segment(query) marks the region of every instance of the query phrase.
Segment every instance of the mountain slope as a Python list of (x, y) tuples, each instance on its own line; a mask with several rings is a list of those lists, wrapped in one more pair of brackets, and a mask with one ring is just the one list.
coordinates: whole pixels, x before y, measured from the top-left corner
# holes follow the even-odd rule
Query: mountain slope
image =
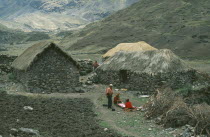
[(41, 32), (22, 32), (24, 31), (10, 29), (5, 26), (1, 24), (0, 25), (0, 44), (8, 44), (23, 43), (29, 41), (36, 41), (45, 39), (49, 39), (50, 37), (49, 38), (48, 34)]
[(87, 26), (82, 30), (70, 36), (65, 38), (61, 43), (63, 46), (67, 46), (69, 50), (76, 50), (81, 51), (81, 49), (87, 52), (104, 52), (120, 43), (125, 42), (132, 42), (145, 41), (157, 48), (166, 48), (170, 49), (180, 56), (190, 58), (201, 58), (210, 57), (210, 0), (203, 0), (199, 1), (195, 0), (141, 0), (141, 1), (127, 8), (116, 13), (101, 21), (91, 24)]
[(43, 31), (66, 30), (84, 27), (87, 24), (94, 21), (99, 20), (107, 16), (116, 11), (126, 7), (139, 0), (80, 0), (0, 0), (0, 22), (10, 28), (21, 29), (25, 31)]

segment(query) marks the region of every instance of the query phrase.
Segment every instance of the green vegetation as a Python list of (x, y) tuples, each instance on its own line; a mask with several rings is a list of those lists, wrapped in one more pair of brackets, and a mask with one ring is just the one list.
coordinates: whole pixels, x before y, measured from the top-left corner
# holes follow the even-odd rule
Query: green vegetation
[(16, 80), (16, 77), (14, 73), (9, 73), (8, 76), (9, 79), (12, 80)]
[(10, 44), (12, 45), (16, 43), (19, 44), (24, 43), (28, 41), (36, 41), (45, 39), (49, 39), (50, 38), (49, 35), (43, 32), (22, 32), (24, 31), (10, 29), (5, 26), (1, 24), (0, 25), (0, 43), (3, 44)]
[[(100, 126), (104, 127), (109, 129), (107, 130), (114, 129), (123, 136), (130, 136), (149, 137), (161, 137), (166, 136), (168, 137), (173, 135), (165, 131), (162, 130), (165, 130), (161, 127), (155, 124), (155, 122), (150, 120), (145, 120), (145, 113), (141, 111), (130, 112), (126, 112), (122, 109), (121, 108), (114, 105), (113, 107), (117, 110), (115, 111), (111, 111), (107, 109), (106, 110), (106, 107), (101, 108), (104, 110), (100, 112), (100, 107), (107, 102), (107, 98), (105, 96), (99, 95), (102, 97), (99, 99), (97, 99), (97, 104), (99, 107), (99, 109), (95, 109), (101, 113), (98, 113), (97, 117), (104, 121), (100, 121)], [(148, 100), (148, 98), (139, 98), (135, 96), (130, 92), (119, 91), (120, 95), (120, 99), (124, 102), (128, 97), (130, 99), (133, 105), (137, 106), (141, 106), (145, 104)], [(117, 92), (114, 93), (117, 94)]]
[(181, 88), (175, 91), (177, 92), (183, 96), (185, 97), (189, 96), (189, 95), (193, 90), (192, 85), (187, 84), (186, 86)]

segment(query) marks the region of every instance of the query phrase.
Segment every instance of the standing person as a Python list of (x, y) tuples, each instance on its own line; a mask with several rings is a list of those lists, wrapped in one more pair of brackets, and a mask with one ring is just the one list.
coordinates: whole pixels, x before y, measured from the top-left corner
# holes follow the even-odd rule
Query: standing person
[(110, 108), (111, 110), (112, 105), (112, 101), (113, 89), (112, 90), (113, 85), (111, 83), (108, 88), (106, 90), (106, 95), (108, 99), (108, 110)]
[(95, 61), (92, 66), (93, 66), (93, 70), (95, 70), (99, 65), (97, 61)]

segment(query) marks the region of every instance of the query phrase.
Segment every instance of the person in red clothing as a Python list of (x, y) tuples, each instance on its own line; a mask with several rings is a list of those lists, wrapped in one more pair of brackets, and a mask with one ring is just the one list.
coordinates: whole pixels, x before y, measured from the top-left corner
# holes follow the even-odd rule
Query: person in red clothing
[(126, 99), (125, 108), (124, 110), (127, 111), (136, 110), (136, 107), (133, 107), (131, 101), (130, 103), (129, 99)]

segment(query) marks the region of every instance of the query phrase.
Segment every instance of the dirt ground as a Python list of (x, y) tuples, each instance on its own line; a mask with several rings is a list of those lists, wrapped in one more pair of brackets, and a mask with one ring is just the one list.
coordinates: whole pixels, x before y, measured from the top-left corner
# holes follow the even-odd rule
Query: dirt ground
[[(94, 85), (87, 87), (89, 90), (89, 92), (80, 94), (60, 94), (56, 93), (52, 94), (38, 94), (26, 93), (23, 88), (19, 85), (12, 83), (6, 83), (6, 89), (9, 95), (1, 95), (0, 100), (0, 113), (1, 111), (0, 118), (1, 123), (0, 126), (0, 134), (4, 137), (8, 137), (11, 128), (15, 128), (17, 129), (22, 127), (27, 128), (38, 130), (43, 137), (81, 137), (85, 136), (92, 137), (98, 136), (96, 137), (115, 137), (119, 136), (130, 137), (172, 137), (175, 132), (174, 130), (169, 133), (169, 132), (160, 126), (156, 125), (154, 121), (145, 120), (144, 116), (144, 112), (139, 111), (131, 112), (125, 112), (120, 108), (116, 106), (112, 106), (116, 109), (116, 111), (112, 111), (103, 106), (103, 104), (107, 104), (107, 99), (104, 93), (106, 86), (102, 85)], [(121, 100), (123, 101), (128, 98), (130, 99), (134, 106), (142, 106), (147, 100), (147, 98), (139, 98), (133, 95), (132, 92), (126, 91), (115, 91), (114, 96), (116, 93), (120, 93)], [(32, 111), (27, 111), (22, 108), (25, 106), (30, 106), (35, 109)]]
[[(66, 99), (61, 98), (42, 96), (37, 96), (9, 95), (1, 93), (0, 102), (0, 113), (1, 111), (0, 118), (1, 123), (0, 126), (0, 134), (4, 137), (9, 137), (12, 128), (18, 129), (23, 128), (28, 128), (38, 130), (41, 136), (46, 137), (87, 137), (85, 136), (92, 137), (114, 137), (121, 136), (111, 130), (107, 131), (104, 131), (104, 128), (99, 125), (99, 121), (96, 118), (96, 114), (92, 110), (93, 105), (89, 99), (85, 98), (64, 98)], [(33, 110), (25, 110), (24, 107), (29, 106), (33, 108)], [(16, 136), (21, 136), (28, 137), (28, 135), (18, 135)]]

